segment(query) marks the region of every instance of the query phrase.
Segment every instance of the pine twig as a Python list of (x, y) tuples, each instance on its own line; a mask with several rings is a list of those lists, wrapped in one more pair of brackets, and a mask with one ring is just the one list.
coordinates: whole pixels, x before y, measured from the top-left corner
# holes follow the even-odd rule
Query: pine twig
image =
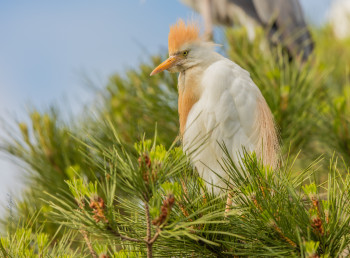
[(121, 238), (124, 241), (139, 242), (143, 242), (143, 240), (141, 240), (129, 237), (130, 236), (123, 235), (118, 232), (117, 232), (114, 230), (113, 229), (109, 224), (107, 228), (107, 229), (117, 237)]
[(280, 228), (275, 224), (273, 226), (274, 228), (286, 242), (290, 244), (291, 246), (296, 247), (297, 247), (296, 243), (294, 243), (291, 239), (284, 235)]
[(160, 231), (159, 227), (157, 227), (157, 231), (155, 235), (153, 237), (149, 242), (151, 244), (152, 244), (156, 241), (159, 236), (161, 229)]
[(97, 255), (92, 246), (90, 239), (89, 240), (87, 231), (83, 230), (80, 230), (81, 234), (82, 234), (85, 241), (87, 245), (91, 255), (93, 258), (97, 258)]
[(123, 240), (125, 240), (133, 242), (142, 242), (142, 240), (137, 239), (126, 236), (119, 234), (119, 237)]
[(229, 216), (226, 214), (231, 210), (232, 202), (232, 197), (233, 197), (231, 193), (232, 192), (228, 192), (228, 195), (225, 208), (225, 217)]
[(152, 247), (154, 240), (151, 244), (151, 220), (149, 211), (149, 207), (147, 202), (145, 202), (146, 221), (147, 225), (147, 234), (146, 238), (147, 252), (147, 258), (151, 258), (152, 256)]
[(147, 225), (147, 234), (145, 242), (146, 242), (147, 248), (147, 257), (150, 258), (152, 257), (152, 247), (154, 243), (158, 238), (160, 234), (161, 230), (161, 225), (165, 222), (168, 215), (168, 213), (175, 200), (173, 196), (171, 194), (167, 199), (163, 201), (163, 205), (161, 210), (162, 214), (156, 219), (152, 221), (153, 225), (156, 225), (156, 232), (152, 238), (151, 231), (151, 219), (149, 211), (149, 207), (147, 202), (145, 202), (146, 221)]
[(0, 242), (0, 249), (4, 256), (5, 257), (10, 257), (11, 258), (11, 256), (7, 254), (7, 253), (1, 241)]
[[(82, 234), (85, 241), (87, 245), (91, 255), (93, 258), (97, 258), (98, 257), (92, 246), (91, 242), (88, 236), (88, 232), (86, 230), (82, 229), (80, 231), (81, 235)], [(78, 210), (80, 209), (83, 213), (84, 211), (84, 202), (81, 200), (76, 199), (78, 204)]]

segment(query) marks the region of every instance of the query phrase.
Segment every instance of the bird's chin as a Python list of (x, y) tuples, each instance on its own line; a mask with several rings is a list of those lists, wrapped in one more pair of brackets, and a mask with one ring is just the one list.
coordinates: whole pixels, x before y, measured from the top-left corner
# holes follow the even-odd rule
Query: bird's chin
[(181, 71), (180, 67), (178, 66), (173, 66), (173, 67), (166, 69), (171, 73), (176, 73)]

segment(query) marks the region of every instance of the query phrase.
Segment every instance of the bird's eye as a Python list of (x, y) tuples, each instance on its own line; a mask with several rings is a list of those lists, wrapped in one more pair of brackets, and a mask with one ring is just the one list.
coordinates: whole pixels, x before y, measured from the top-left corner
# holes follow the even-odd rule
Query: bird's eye
[(187, 50), (183, 52), (183, 56), (187, 56), (189, 52), (188, 50)]

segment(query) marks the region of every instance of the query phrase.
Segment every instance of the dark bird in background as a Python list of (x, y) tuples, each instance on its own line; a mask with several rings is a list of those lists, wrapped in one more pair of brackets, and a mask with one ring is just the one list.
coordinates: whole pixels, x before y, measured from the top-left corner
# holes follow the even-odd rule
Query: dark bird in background
[(300, 4), (298, 0), (180, 0), (184, 3), (189, 6), (202, 15), (205, 23), (205, 34), (207, 38), (211, 38), (213, 31), (213, 24), (228, 26), (232, 26), (237, 23), (247, 28), (248, 36), (250, 40), (254, 39), (255, 33), (255, 27), (259, 25), (268, 30), (268, 39), (271, 45), (276, 45), (280, 43), (291, 59), (301, 56), (302, 61), (306, 61), (309, 55), (312, 53), (314, 46), (311, 36), (306, 24)]

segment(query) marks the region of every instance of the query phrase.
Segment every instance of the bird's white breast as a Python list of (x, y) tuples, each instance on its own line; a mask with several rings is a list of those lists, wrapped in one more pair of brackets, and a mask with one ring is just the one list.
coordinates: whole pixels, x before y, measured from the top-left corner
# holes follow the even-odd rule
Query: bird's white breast
[[(259, 131), (256, 126), (257, 116), (257, 103), (259, 98), (262, 98), (260, 91), (250, 78), (249, 73), (234, 63), (224, 58), (212, 64), (204, 71), (201, 82), (202, 93), (200, 98), (193, 106), (188, 115), (183, 140), (184, 149), (190, 155), (191, 159), (201, 176), (208, 182), (220, 187), (224, 187), (224, 183), (213, 171), (225, 178), (226, 174), (221, 168), (218, 162), (223, 156), (223, 152), (219, 144), (225, 144), (232, 158), (237, 164), (243, 147), (248, 151), (254, 151), (259, 141)], [(219, 188), (213, 188), (218, 192)]]

